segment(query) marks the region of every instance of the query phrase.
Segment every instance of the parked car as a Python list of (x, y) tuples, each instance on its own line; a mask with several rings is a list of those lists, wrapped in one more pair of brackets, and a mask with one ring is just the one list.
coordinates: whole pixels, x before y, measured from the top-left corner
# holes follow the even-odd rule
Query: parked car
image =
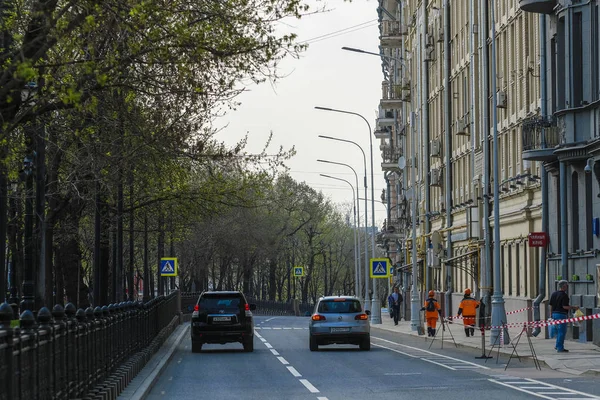
[(360, 301), (356, 296), (328, 296), (320, 298), (316, 305), (309, 324), (309, 347), (311, 351), (317, 351), (319, 345), (342, 344), (352, 344), (359, 345), (361, 350), (370, 350), (371, 345), (370, 340), (370, 335), (369, 310), (363, 311)]
[(248, 303), (243, 293), (236, 291), (206, 291), (200, 295), (193, 311), (191, 323), (191, 331), (192, 353), (200, 353), (203, 343), (222, 344), (236, 342), (242, 342), (245, 352), (253, 352), (254, 324), (252, 311), (256, 309), (256, 305)]

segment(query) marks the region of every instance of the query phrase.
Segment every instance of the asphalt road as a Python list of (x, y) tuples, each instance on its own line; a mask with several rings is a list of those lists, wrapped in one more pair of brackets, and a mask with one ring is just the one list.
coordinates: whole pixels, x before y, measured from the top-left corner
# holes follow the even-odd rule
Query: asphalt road
[(431, 347), (422, 340), (375, 329), (371, 331), (372, 351), (360, 351), (357, 346), (321, 346), (318, 352), (310, 352), (308, 348), (308, 319), (304, 317), (257, 317), (255, 319), (256, 332), (254, 353), (244, 353), (241, 344), (204, 345), (200, 354), (192, 354), (189, 335), (182, 341), (173, 357), (147, 398), (151, 400), (184, 399), (284, 399), (288, 400), (303, 399), (337, 400), (356, 399), (442, 399), (446, 400), (482, 398), (486, 400), (543, 398), (548, 399), (600, 399), (600, 380), (596, 377), (577, 377), (547, 369), (537, 371), (531, 361), (512, 359), (506, 371), (507, 356), (485, 361), (476, 359), (477, 353), (470, 349), (449, 347), (434, 343)]

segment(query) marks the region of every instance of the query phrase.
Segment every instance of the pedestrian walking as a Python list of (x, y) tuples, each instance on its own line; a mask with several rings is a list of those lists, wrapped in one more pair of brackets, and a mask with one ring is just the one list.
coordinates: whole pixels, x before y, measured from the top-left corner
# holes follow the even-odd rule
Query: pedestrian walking
[[(551, 315), (553, 320), (560, 320), (567, 319), (569, 310), (578, 310), (579, 306), (573, 306), (569, 305), (569, 297), (567, 293), (568, 283), (565, 279), (558, 282), (558, 290), (553, 293), (550, 298), (549, 303), (551, 307)], [(568, 350), (564, 348), (564, 342), (566, 335), (567, 327), (567, 323), (560, 323), (556, 325), (556, 333), (557, 331), (555, 349), (559, 352), (568, 352)]]
[(403, 296), (399, 293), (399, 289), (396, 285), (393, 290), (394, 290), (392, 294), (391, 294), (393, 302), (392, 303), (393, 316), (394, 320), (394, 325), (398, 325), (398, 321), (401, 319), (400, 314), (400, 306), (403, 300)]
[(390, 318), (393, 318), (393, 297), (391, 292), (387, 299), (388, 303), (388, 310)]
[(423, 307), (422, 307), (421, 311), (425, 311), (425, 315), (427, 326), (428, 336), (434, 337), (436, 332), (436, 326), (438, 318), (441, 316), (441, 308), (439, 304), (435, 298), (434, 299), (435, 293), (433, 290), (430, 290), (428, 294), (429, 297), (426, 300)]
[(471, 297), (471, 289), (467, 287), (464, 291), (464, 297), (459, 305), (458, 316), (463, 316), (464, 331), (467, 337), (474, 336), (474, 330), (476, 315), (476, 310), (479, 306), (480, 302)]

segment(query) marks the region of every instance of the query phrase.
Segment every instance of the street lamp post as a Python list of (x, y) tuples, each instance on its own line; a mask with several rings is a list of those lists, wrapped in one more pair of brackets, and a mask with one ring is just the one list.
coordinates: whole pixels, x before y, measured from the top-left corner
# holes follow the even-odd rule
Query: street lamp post
[(365, 199), (364, 197), (365, 205), (365, 241), (364, 239), (365, 253), (364, 257), (365, 265), (365, 289), (364, 306), (365, 310), (370, 310), (369, 297), (369, 277), (368, 246), (368, 234), (367, 230), (368, 226), (367, 203), (367, 176), (366, 157), (362, 147), (355, 142), (350, 140), (333, 137), (329, 136), (319, 135), (320, 138), (350, 143), (358, 147), (361, 151), (363, 155), (364, 169), (364, 187)]
[[(369, 131), (370, 153), (371, 175), (371, 211), (372, 229), (375, 229), (375, 225), (374, 180), (373, 154), (372, 131), (369, 123), (365, 117), (355, 112), (330, 108), (316, 106), (315, 109), (352, 115), (360, 117), (367, 125)], [(381, 308), (378, 296), (376, 278), (374, 278), (372, 283), (373, 285), (373, 294), (371, 312), (371, 322), (374, 324), (381, 324)], [(372, 246), (372, 258), (375, 258), (375, 232), (371, 232)]]
[[(353, 206), (355, 206), (356, 220), (355, 220), (357, 239), (357, 244), (360, 245), (360, 207), (359, 194), (358, 192), (359, 188), (358, 177), (356, 172), (354, 168), (348, 164), (326, 160), (317, 159), (317, 162), (327, 163), (337, 165), (345, 166), (351, 169), (355, 175), (356, 189), (356, 196), (354, 200)], [(356, 291), (356, 296), (360, 298), (360, 289), (362, 286), (361, 276), (360, 273), (362, 269), (360, 253), (360, 247), (357, 248), (358, 251), (356, 256), (357, 260)], [(366, 234), (365, 236), (365, 242), (366, 240)]]
[[(490, 0), (491, 24), (491, 55), (492, 59), (491, 66), (492, 99), (493, 97), (492, 112), (493, 136), (493, 188), (494, 210), (493, 214), (494, 226), (494, 241), (493, 245), (494, 259), (493, 265), (494, 275), (492, 302), (492, 326), (490, 338), (491, 343), (496, 343), (500, 330), (505, 328), (497, 328), (506, 324), (506, 316), (502, 291), (500, 256), (500, 231), (499, 222), (500, 218), (499, 211), (499, 168), (498, 153), (499, 155), (498, 140), (497, 109), (496, 57), (495, 18), (495, 7), (494, 0)], [(504, 340), (504, 344), (511, 342), (505, 329)]]
[[(355, 261), (355, 277), (356, 275), (355, 284), (355, 293), (359, 298), (359, 284), (360, 268), (358, 263), (360, 258), (359, 255), (359, 249), (357, 235), (358, 231), (354, 228), (354, 239)], [(320, 174), (320, 176), (345, 182), (351, 187), (353, 195), (354, 226), (358, 226), (357, 225), (356, 204), (358, 200), (355, 194), (355, 189), (353, 185), (348, 181), (344, 179), (335, 177), (328, 175), (324, 174)]]

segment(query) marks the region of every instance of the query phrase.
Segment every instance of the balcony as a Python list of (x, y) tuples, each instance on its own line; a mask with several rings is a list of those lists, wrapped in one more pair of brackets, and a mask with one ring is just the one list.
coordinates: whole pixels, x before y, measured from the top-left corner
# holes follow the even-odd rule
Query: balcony
[(384, 128), (379, 128), (374, 131), (374, 136), (378, 139), (389, 139), (391, 136), (391, 128), (387, 127), (382, 127)]
[(552, 14), (557, 4), (557, 0), (520, 0), (519, 5), (520, 9), (526, 12), (536, 13), (543, 14)]
[(555, 119), (551, 118), (537, 117), (533, 117), (523, 121), (521, 126), (522, 130), (523, 160), (540, 161), (552, 161), (558, 157), (554, 154), (555, 149), (560, 143), (560, 132)]
[(405, 239), (405, 229), (407, 222), (405, 218), (392, 218), (388, 221), (385, 221), (384, 230), (383, 228), (382, 237), (383, 240), (387, 239), (396, 240), (401, 239)]
[(381, 47), (388, 48), (400, 48), (402, 44), (402, 37), (407, 34), (407, 27), (398, 21), (385, 20), (381, 22), (381, 30), (380, 41)]
[(394, 126), (395, 123), (394, 112), (393, 110), (387, 110), (380, 108), (379, 115), (379, 116), (376, 121), (377, 128), (390, 127)]
[(410, 101), (410, 90), (407, 86), (401, 85), (391, 84), (385, 80), (382, 84), (382, 96), (380, 104), (381, 108), (392, 109), (400, 109), (403, 103)]
[(381, 145), (382, 155), (382, 161), (381, 165), (382, 171), (395, 171), (399, 170), (398, 163), (399, 158), (403, 155), (403, 151), (400, 147), (389, 145)]

